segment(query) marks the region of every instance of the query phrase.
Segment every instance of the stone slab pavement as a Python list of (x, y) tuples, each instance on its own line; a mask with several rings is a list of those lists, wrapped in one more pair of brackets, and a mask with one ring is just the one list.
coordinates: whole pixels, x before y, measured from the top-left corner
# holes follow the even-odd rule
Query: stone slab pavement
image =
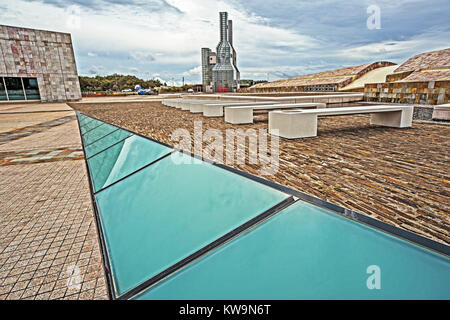
[(0, 124), (8, 122), (12, 130), (2, 132), (0, 143), (0, 299), (108, 299), (105, 277), (85, 165), (78, 128), (73, 111), (64, 104), (18, 104), (13, 105), (2, 105), (0, 109)]

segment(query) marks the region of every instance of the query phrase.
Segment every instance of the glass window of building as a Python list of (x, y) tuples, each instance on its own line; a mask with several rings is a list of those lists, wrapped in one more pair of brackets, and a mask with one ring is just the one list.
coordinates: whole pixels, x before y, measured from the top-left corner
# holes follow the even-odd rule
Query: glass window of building
[(23, 90), (21, 78), (15, 77), (5, 77), (6, 88), (8, 93), (9, 100), (25, 100), (24, 90)]

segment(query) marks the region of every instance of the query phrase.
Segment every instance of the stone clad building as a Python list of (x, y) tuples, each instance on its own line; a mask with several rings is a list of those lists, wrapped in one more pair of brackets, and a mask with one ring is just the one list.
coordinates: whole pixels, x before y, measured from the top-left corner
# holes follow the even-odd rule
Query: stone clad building
[(73, 101), (81, 99), (81, 93), (72, 43), (70, 34), (0, 25), (0, 102), (27, 100), (39, 100), (43, 102), (68, 101)]
[(396, 64), (386, 61), (380, 61), (378, 62), (332, 70), (285, 79), (261, 83), (255, 85), (246, 90), (250, 92), (327, 92), (350, 91), (364, 91), (364, 82), (369, 81), (376, 75), (380, 74), (384, 81), (385, 76), (392, 68)]
[(411, 58), (396, 68), (392, 74), (387, 75), (386, 81), (377, 83), (366, 84), (364, 92), (366, 101), (398, 103), (438, 105), (443, 104), (448, 104), (450, 101), (450, 48), (434, 51), (419, 54)]

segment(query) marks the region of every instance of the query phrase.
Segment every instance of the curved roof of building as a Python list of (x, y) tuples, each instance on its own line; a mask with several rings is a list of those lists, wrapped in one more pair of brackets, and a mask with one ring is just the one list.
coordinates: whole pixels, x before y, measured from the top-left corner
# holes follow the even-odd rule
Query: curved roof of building
[(398, 67), (388, 78), (388, 81), (392, 82), (412, 82), (435, 81), (446, 81), (450, 80), (450, 48), (428, 52), (417, 55), (409, 59)]
[(353, 81), (359, 78), (368, 72), (381, 67), (390, 66), (395, 65), (390, 62), (374, 62), (376, 63), (371, 63), (323, 72), (305, 75), (288, 79), (284, 79), (271, 82), (261, 83), (254, 86), (251, 88), (268, 88), (291, 87), (315, 85), (324, 85), (328, 84), (337, 85), (341, 87), (348, 85)]
[(344, 91), (349, 90), (353, 90), (359, 88), (364, 88), (365, 84), (372, 83), (379, 83), (386, 82), (386, 76), (392, 73), (398, 67), (396, 64), (392, 66), (388, 66), (375, 69), (368, 72), (348, 85), (340, 89), (340, 90)]
[(409, 59), (398, 67), (395, 71), (395, 73), (411, 71), (415, 71), (427, 69), (444, 68), (450, 68), (450, 48), (434, 51), (419, 54)]

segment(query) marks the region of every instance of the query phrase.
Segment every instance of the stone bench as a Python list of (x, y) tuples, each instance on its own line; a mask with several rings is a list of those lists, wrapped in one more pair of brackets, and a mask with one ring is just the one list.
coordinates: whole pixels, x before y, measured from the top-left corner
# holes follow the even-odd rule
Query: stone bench
[(253, 105), (264, 105), (273, 104), (276, 102), (257, 102), (259, 103), (244, 101), (223, 102), (219, 102), (216, 100), (185, 100), (183, 101), (178, 101), (177, 104), (182, 110), (188, 110), (192, 113), (203, 113), (205, 106), (211, 105), (215, 106), (219, 105), (220, 111), (216, 109), (216, 113), (221, 113), (220, 116), (223, 116), (223, 106), (230, 106)]
[(181, 108), (184, 110), (188, 110), (192, 113), (202, 113), (203, 111), (203, 107), (205, 104), (212, 103), (217, 103), (217, 100), (195, 100), (185, 103), (184, 107)]
[(177, 100), (179, 99), (163, 99), (162, 102), (162, 104), (166, 106), (170, 106)]
[(190, 110), (190, 106), (193, 104), (202, 104), (210, 102), (210, 103), (215, 102), (217, 102), (217, 100), (206, 100), (188, 99), (172, 99), (165, 101), (163, 104), (167, 106), (173, 107), (179, 109), (186, 110)]
[(172, 107), (176, 107), (178, 104), (178, 103), (182, 101), (184, 99), (178, 98), (180, 99), (167, 99), (163, 100), (162, 104), (166, 106)]
[(370, 124), (375, 125), (400, 128), (411, 127), (413, 116), (413, 106), (377, 106), (346, 107), (342, 108), (332, 108), (312, 110), (303, 110), (273, 111), (269, 113), (269, 133), (278, 135), (281, 137), (291, 139), (298, 138), (313, 137), (317, 136), (317, 122), (318, 116), (333, 116), (359, 114), (365, 114), (370, 113), (371, 117)]
[(247, 106), (243, 106), (225, 107), (225, 122), (233, 124), (246, 124), (253, 123), (253, 110), (272, 110), (276, 109), (309, 108), (326, 108), (326, 103), (295, 103), (293, 104), (280, 104), (258, 105), (254, 104)]
[(450, 104), (446, 104), (442, 105), (438, 105), (434, 106), (432, 117), (432, 119), (437, 120), (450, 120)]
[(335, 93), (337, 94), (317, 95), (291, 96), (283, 96), (279, 97), (267, 96), (250, 96), (238, 95), (220, 96), (220, 100), (230, 100), (228, 101), (237, 100), (244, 100), (256, 102), (270, 100), (285, 104), (290, 103), (310, 103), (314, 102), (325, 103), (343, 103), (363, 101), (364, 97), (364, 93)]
[(203, 116), (208, 117), (223, 117), (224, 112), (224, 108), (228, 107), (239, 106), (247, 106), (258, 105), (256, 106), (264, 105), (268, 105), (277, 104), (277, 102), (270, 101), (260, 102), (254, 102), (242, 101), (238, 102), (236, 101), (234, 102), (209, 103), (204, 105), (203, 106)]

